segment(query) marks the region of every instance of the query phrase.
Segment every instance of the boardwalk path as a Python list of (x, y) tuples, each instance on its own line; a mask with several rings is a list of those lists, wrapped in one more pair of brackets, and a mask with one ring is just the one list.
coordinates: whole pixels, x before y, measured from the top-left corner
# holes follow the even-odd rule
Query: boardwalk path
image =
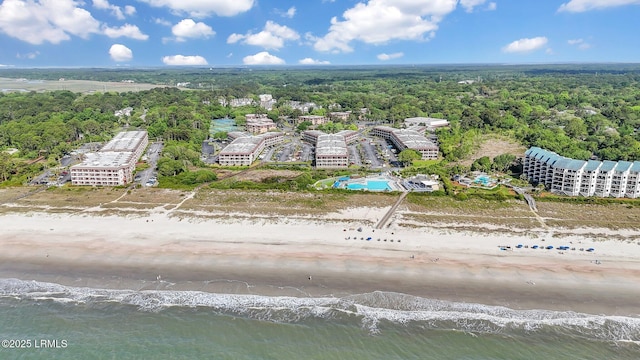
[(387, 223), (398, 207), (407, 195), (410, 192), (403, 192), (396, 202), (383, 217), (376, 226), (375, 228), (378, 229), (382, 229)]

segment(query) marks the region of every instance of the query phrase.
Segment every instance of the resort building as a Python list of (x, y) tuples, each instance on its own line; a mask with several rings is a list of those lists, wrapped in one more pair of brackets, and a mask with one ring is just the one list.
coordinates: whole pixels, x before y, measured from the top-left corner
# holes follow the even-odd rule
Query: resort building
[(351, 113), (350, 111), (345, 111), (347, 112), (330, 112), (329, 114), (329, 118), (330, 120), (335, 122), (340, 121), (346, 121), (348, 120)]
[(260, 103), (260, 107), (261, 107), (269, 111), (271, 111), (274, 106), (277, 102), (272, 96), (271, 94), (261, 94), (260, 96), (259, 94)]
[(319, 135), (324, 135), (325, 133), (321, 131), (317, 130), (307, 130), (302, 132), (302, 141), (315, 145), (317, 143)]
[(326, 134), (320, 131), (314, 130), (309, 130), (302, 133), (302, 140), (315, 145), (315, 166), (318, 168), (345, 168), (349, 166), (348, 145), (356, 141), (359, 135), (358, 132), (350, 130), (344, 130), (334, 134)]
[(221, 151), (219, 155), (219, 163), (224, 166), (249, 166), (255, 161), (265, 148), (274, 146), (280, 143), (284, 140), (283, 134), (278, 132), (270, 132), (255, 136), (249, 135), (245, 133), (237, 132), (233, 132), (228, 134), (229, 139), (233, 141)]
[(406, 149), (411, 149), (416, 151), (421, 154), (421, 159), (438, 159), (439, 146), (427, 138), (419, 132), (411, 129), (397, 129), (385, 126), (377, 126), (372, 129), (371, 134), (374, 136), (378, 136), (391, 141), (398, 150), (398, 151), (402, 151)]
[(302, 115), (297, 118), (296, 125), (301, 124), (299, 123), (308, 122), (312, 124), (310, 125), (319, 125), (326, 124), (329, 120), (328, 118), (323, 116), (317, 115)]
[(136, 163), (144, 151), (148, 144), (148, 136), (146, 131), (130, 131), (119, 133), (110, 141), (106, 144), (97, 152), (91, 152), (84, 154), (84, 158), (81, 163), (70, 168), (71, 179), (72, 185), (109, 186), (114, 186), (125, 185), (132, 182)]
[(347, 144), (344, 137), (336, 134), (326, 134), (318, 136), (316, 146), (316, 168), (346, 168), (349, 164), (348, 151)]
[(276, 129), (276, 124), (272, 120), (268, 118), (266, 114), (246, 114), (246, 131), (247, 131), (253, 134), (260, 134), (268, 132)]
[(533, 147), (526, 151), (523, 166), (523, 172), (531, 182), (544, 184), (552, 193), (571, 196), (623, 197), (636, 198), (640, 197), (640, 161), (631, 162), (625, 161), (618, 162), (589, 160), (589, 161), (578, 160), (562, 157), (555, 153), (537, 147)]
[(404, 120), (405, 125), (406, 127), (417, 126), (426, 126), (427, 130), (433, 131), (437, 128), (449, 126), (449, 121), (444, 119), (440, 119), (427, 117), (414, 117), (412, 118), (408, 118)]
[(295, 101), (291, 100), (289, 101), (285, 101), (281, 104), (284, 106), (288, 106), (295, 110), (296, 109), (300, 110), (304, 114), (308, 113), (314, 109), (321, 109), (322, 107), (313, 102), (305, 102), (303, 103), (299, 101)]

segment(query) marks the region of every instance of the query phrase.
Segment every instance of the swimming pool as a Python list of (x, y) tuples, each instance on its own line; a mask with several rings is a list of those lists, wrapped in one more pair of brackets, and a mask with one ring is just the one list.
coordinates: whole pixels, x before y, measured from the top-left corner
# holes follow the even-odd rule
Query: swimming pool
[(388, 191), (392, 190), (391, 186), (390, 186), (388, 181), (384, 180), (367, 180), (366, 184), (358, 183), (350, 183), (346, 184), (346, 188), (352, 190), (359, 190), (380, 191)]
[(485, 186), (488, 186), (492, 181), (492, 180), (489, 176), (485, 175), (480, 175), (479, 177), (478, 175), (474, 181), (475, 183), (479, 183)]

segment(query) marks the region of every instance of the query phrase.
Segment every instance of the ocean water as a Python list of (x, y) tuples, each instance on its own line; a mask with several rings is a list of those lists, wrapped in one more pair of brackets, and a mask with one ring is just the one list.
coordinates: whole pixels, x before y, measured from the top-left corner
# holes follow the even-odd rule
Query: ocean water
[(476, 360), (503, 359), (640, 359), (640, 318), (538, 310), (514, 310), (502, 307), (433, 300), (396, 293), (378, 292), (335, 298), (307, 298), (220, 294), (192, 291), (149, 291), (115, 290), (69, 287), (56, 284), (12, 279), (0, 279), (0, 359), (344, 359), (453, 359)]

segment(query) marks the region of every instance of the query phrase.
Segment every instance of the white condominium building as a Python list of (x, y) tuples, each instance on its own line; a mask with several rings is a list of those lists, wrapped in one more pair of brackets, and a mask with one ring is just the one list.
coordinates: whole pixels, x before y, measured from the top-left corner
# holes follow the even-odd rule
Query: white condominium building
[(249, 166), (255, 161), (265, 148), (273, 146), (282, 142), (284, 138), (282, 133), (271, 132), (255, 136), (234, 132), (233, 134), (229, 133), (229, 138), (234, 140), (222, 150), (219, 155), (219, 163), (224, 166)]
[(432, 141), (428, 139), (419, 132), (411, 129), (398, 129), (385, 126), (377, 126), (372, 129), (371, 134), (374, 136), (378, 136), (391, 141), (398, 150), (398, 151), (402, 151), (406, 149), (411, 149), (416, 151), (421, 154), (421, 158), (422, 160), (438, 158), (439, 147)]
[(357, 141), (359, 136), (358, 132), (350, 130), (343, 130), (335, 134), (326, 134), (321, 131), (313, 130), (309, 130), (302, 133), (302, 140), (315, 145), (315, 166), (318, 168), (345, 168), (349, 166), (348, 148), (347, 145)]
[(146, 131), (130, 131), (119, 133), (110, 141), (101, 148), (98, 152), (85, 154), (82, 163), (70, 167), (71, 181), (73, 185), (107, 186), (114, 186), (125, 185), (132, 182), (136, 163), (144, 151), (148, 144), (148, 136)]
[(614, 197), (619, 198), (623, 197), (636, 198), (640, 197), (640, 161), (631, 162), (625, 161), (614, 162), (612, 161), (578, 160), (562, 157), (555, 153), (537, 147), (533, 147), (525, 152), (523, 172), (532, 183), (542, 183), (553, 193), (571, 196), (583, 196)]
[(344, 168), (348, 167), (349, 163), (347, 144), (343, 136), (335, 134), (326, 134), (318, 136), (316, 147), (316, 168)]

